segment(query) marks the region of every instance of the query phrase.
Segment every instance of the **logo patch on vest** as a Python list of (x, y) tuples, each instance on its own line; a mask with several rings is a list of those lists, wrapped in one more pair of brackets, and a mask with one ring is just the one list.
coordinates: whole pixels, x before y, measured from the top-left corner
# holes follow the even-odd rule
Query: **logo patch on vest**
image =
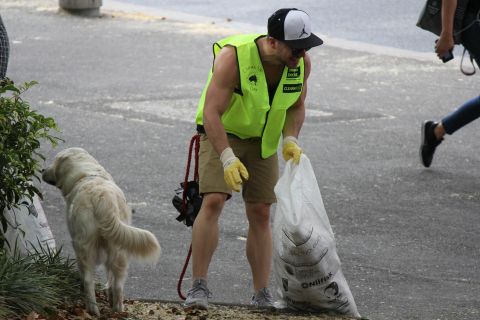
[(258, 91), (257, 82), (258, 82), (258, 78), (256, 74), (251, 74), (248, 78), (249, 86), (251, 91), (254, 92)]
[[(242, 73), (247, 76), (245, 82), (247, 83), (244, 85), (248, 85), (249, 90), (253, 92), (257, 92), (259, 90), (258, 86), (258, 82), (261, 80), (260, 75), (262, 71), (262, 68), (258, 66), (252, 65), (247, 66), (242, 68)], [(244, 77), (243, 74), (242, 77)]]
[(287, 72), (287, 79), (298, 78), (300, 77), (300, 67), (298, 67), (296, 68), (288, 69)]
[(283, 91), (284, 93), (288, 93), (301, 92), (302, 88), (302, 83), (298, 83), (296, 84), (284, 84), (283, 87)]

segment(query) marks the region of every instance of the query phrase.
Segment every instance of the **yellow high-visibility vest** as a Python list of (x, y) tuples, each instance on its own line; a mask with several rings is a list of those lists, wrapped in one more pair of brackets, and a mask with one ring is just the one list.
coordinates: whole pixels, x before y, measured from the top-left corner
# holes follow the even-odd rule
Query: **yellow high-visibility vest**
[[(242, 139), (257, 137), (262, 137), (261, 157), (265, 159), (276, 153), (285, 121), (287, 109), (293, 105), (300, 97), (304, 81), (304, 59), (300, 59), (299, 65), (292, 69), (285, 67), (270, 106), (268, 86), (256, 41), (266, 35), (254, 34), (245, 35), (237, 35), (226, 38), (214, 43), (213, 47), (214, 57), (218, 54), (221, 48), (227, 45), (235, 47), (240, 78), (240, 84), (238, 89), (234, 91), (228, 107), (222, 116), (221, 121), (227, 133), (233, 134)], [(196, 124), (203, 125), (203, 114), (206, 92), (212, 77), (213, 68), (212, 68), (198, 105), (196, 120)]]

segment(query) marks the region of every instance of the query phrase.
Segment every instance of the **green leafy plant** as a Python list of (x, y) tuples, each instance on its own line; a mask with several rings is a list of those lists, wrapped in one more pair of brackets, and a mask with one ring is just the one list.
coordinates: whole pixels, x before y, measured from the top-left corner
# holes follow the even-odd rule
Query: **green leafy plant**
[(11, 210), (25, 204), (23, 200), (28, 199), (32, 202), (35, 194), (42, 198), (41, 192), (33, 184), (34, 178), (40, 181), (39, 173), (41, 167), (40, 160), (44, 161), (45, 157), (39, 152), (41, 139), (47, 141), (55, 147), (60, 139), (52, 135), (52, 131), (59, 131), (53, 118), (46, 117), (31, 109), (30, 104), (21, 98), (27, 90), (37, 83), (32, 81), (18, 87), (10, 81), (0, 87), (0, 228), (0, 250), (3, 248), (6, 240), (4, 235), (8, 227), (8, 222), (4, 214), (6, 209)]
[(70, 304), (81, 298), (82, 289), (78, 271), (76, 269), (74, 260), (67, 258), (61, 256), (61, 248), (56, 251), (38, 246), (42, 248), (25, 256), (20, 255), (16, 250), (13, 255), (9, 255), (4, 251), (0, 251), (0, 319), (24, 315), (34, 312), (45, 315), (54, 313), (57, 307), (61, 305)]

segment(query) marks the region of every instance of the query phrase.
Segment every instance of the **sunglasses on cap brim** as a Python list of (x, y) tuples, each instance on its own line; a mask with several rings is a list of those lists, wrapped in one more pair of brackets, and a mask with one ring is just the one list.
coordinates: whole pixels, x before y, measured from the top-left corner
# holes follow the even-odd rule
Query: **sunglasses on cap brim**
[(312, 48), (310, 47), (306, 47), (308, 48), (291, 48), (292, 53), (295, 57), (296, 56), (300, 55), (304, 51), (306, 52)]

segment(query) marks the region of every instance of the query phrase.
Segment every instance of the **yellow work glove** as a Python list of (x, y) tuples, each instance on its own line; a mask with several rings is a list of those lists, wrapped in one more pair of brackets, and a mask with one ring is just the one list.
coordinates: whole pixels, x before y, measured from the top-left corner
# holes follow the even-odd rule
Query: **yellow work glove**
[(220, 159), (222, 162), (224, 170), (224, 177), (225, 181), (230, 188), (235, 191), (239, 193), (243, 180), (248, 180), (249, 176), (248, 171), (242, 163), (234, 154), (232, 149), (229, 147), (224, 150), (220, 156)]
[(283, 148), (282, 152), (284, 160), (287, 161), (291, 159), (293, 159), (294, 164), (299, 164), (301, 154), (302, 154), (303, 150), (299, 147), (298, 142), (296, 138), (292, 136), (288, 136), (284, 138), (283, 143)]

